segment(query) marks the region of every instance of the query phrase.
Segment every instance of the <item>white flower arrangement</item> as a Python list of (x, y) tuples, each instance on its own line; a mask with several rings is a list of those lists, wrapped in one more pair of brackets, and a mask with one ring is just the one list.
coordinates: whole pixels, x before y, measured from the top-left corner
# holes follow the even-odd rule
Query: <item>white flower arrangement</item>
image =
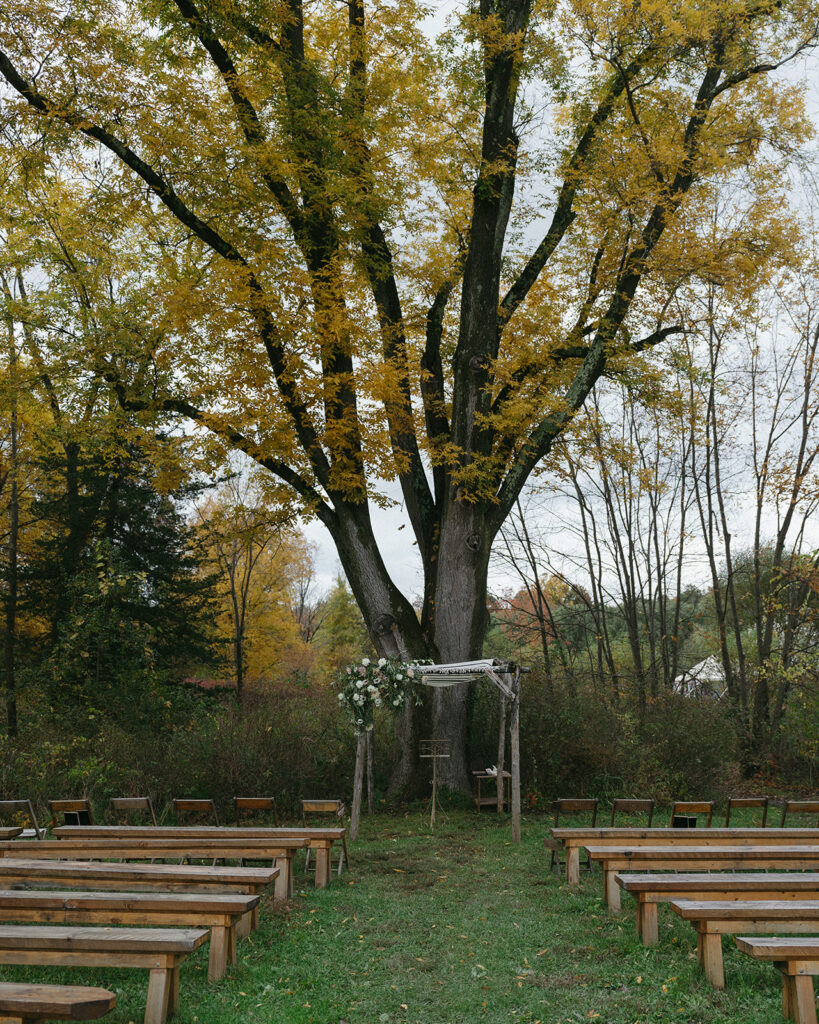
[(417, 705), (421, 703), (416, 691), (415, 674), (412, 669), (400, 662), (380, 657), (376, 663), (368, 658), (363, 658), (358, 665), (348, 666), (338, 679), (340, 690), (337, 696), (340, 707), (345, 707), (358, 733), (372, 728), (375, 709), (385, 707), (394, 713), (404, 706), (409, 699), (414, 699)]

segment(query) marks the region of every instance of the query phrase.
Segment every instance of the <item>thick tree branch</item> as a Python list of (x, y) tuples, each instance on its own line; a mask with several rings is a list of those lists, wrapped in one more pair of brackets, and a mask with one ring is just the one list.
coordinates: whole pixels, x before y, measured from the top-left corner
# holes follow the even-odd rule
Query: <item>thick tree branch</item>
[(264, 289), (245, 259), (235, 247), (187, 206), (164, 177), (120, 139), (87, 117), (49, 100), (18, 72), (6, 54), (0, 50), (0, 73), (19, 94), (38, 112), (61, 121), (104, 146), (140, 177), (168, 210), (210, 248), (230, 263), (242, 269), (255, 300), (252, 304), (252, 312), (285, 405), (293, 421), (297, 436), (323, 486), (329, 486), (329, 464), (307, 410), (299, 396), (294, 382), (287, 369), (283, 343), (267, 305)]
[[(222, 77), (234, 107), (241, 130), (248, 144), (256, 150), (267, 141), (256, 111), (241, 83), (238, 70), (210, 24), (204, 19), (192, 0), (173, 0), (182, 16), (191, 27)], [(261, 166), (262, 178), (279, 205), (297, 240), (303, 241), (303, 219), (298, 203), (283, 179), (271, 173), (269, 169)]]

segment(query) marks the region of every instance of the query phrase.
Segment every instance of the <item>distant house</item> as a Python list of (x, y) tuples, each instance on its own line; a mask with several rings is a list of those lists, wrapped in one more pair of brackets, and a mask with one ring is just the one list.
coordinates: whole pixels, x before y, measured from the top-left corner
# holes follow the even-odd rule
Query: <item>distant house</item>
[(721, 699), (727, 692), (727, 687), (724, 670), (720, 661), (714, 656), (709, 656), (688, 670), (677, 676), (672, 684), (674, 692), (686, 696), (713, 699)]

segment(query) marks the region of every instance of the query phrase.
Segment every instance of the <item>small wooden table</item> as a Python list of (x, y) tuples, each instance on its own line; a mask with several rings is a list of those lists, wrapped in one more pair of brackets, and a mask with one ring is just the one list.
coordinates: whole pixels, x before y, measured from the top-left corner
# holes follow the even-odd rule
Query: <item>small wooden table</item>
[(819, 844), (819, 828), (738, 828), (678, 829), (667, 827), (642, 828), (630, 827), (559, 827), (550, 829), (550, 834), (564, 844), (566, 858), (567, 882), (572, 886), (580, 883), (580, 850), (590, 843), (597, 846), (607, 845), (628, 846), (695, 845), (699, 846), (722, 845), (786, 845)]
[(316, 888), (324, 888), (329, 884), (331, 877), (332, 844), (346, 841), (346, 829), (342, 826), (312, 828), (304, 827), (283, 828), (263, 827), (195, 826), (61, 826), (54, 830), (54, 836), (60, 839), (172, 839), (247, 840), (304, 839), (316, 858)]
[(604, 894), (610, 910), (620, 911), (620, 888), (615, 879), (617, 872), (659, 870), (704, 871), (708, 870), (745, 871), (768, 869), (819, 870), (819, 845), (721, 846), (661, 846), (626, 847), (586, 845), (590, 860), (602, 862), (604, 881)]
[[(483, 770), (473, 770), (472, 775), (475, 782), (475, 787), (474, 799), (476, 807), (480, 810), (484, 806), (498, 807), (498, 779), (497, 774), (493, 774)], [(501, 774), (504, 794), (504, 807), (511, 807), (511, 773), (504, 770)], [(482, 796), (482, 783), (490, 779), (494, 786), (495, 793)]]
[(795, 899), (812, 900), (819, 899), (819, 873), (809, 872), (758, 873), (740, 872), (739, 873), (617, 874), (615, 880), (619, 886), (637, 899), (637, 931), (644, 945), (654, 945), (658, 939), (657, 909), (660, 903), (669, 903), (678, 899), (713, 900), (790, 900)]
[(0, 983), (0, 1021), (4, 1024), (28, 1024), (32, 1022), (59, 1020), (85, 1020), (98, 1019), (115, 1007), (116, 995), (104, 989), (80, 986), (40, 985)]

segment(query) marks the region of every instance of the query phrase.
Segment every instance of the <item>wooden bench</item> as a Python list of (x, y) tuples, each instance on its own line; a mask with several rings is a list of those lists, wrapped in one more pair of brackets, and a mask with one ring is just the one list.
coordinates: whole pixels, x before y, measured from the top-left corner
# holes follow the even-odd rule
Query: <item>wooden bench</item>
[(164, 892), (233, 892), (256, 896), (278, 879), (279, 869), (274, 867), (261, 868), (131, 863), (113, 863), (93, 861), (49, 860), (14, 858), (0, 858), (0, 887), (102, 889), (106, 890)]
[(699, 871), (715, 870), (724, 871), (746, 871), (768, 869), (801, 870), (819, 870), (819, 845), (723, 846), (701, 846), (623, 847), (590, 845), (585, 848), (591, 860), (602, 863), (604, 880), (604, 895), (610, 910), (620, 911), (620, 888), (615, 879), (617, 872), (662, 870)]
[(772, 962), (782, 975), (782, 1003), (783, 1015), (797, 1024), (817, 1024), (816, 1008), (812, 977), (819, 972), (819, 938), (791, 938), (775, 936), (759, 938), (742, 936), (735, 939), (736, 945), (741, 951), (758, 960)]
[(0, 827), (0, 841), (8, 841), (14, 839), (22, 834), (24, 830), (22, 827), (4, 827)]
[(179, 966), (186, 957), (207, 941), (208, 931), (196, 929), (121, 928), (90, 928), (18, 925), (0, 925), (0, 964), (141, 968), (150, 971), (144, 1024), (163, 1024), (167, 1015), (177, 1010), (179, 995)]
[(696, 900), (786, 900), (797, 899), (810, 900), (819, 899), (819, 872), (758, 873), (741, 873), (617, 874), (614, 879), (622, 889), (634, 896), (637, 902), (637, 932), (646, 946), (657, 942), (658, 936), (657, 908), (659, 904), (685, 898)]
[(0, 1023), (5, 1024), (28, 1024), (32, 1022), (59, 1020), (89, 1020), (101, 1018), (117, 1004), (115, 994), (104, 989), (80, 986), (40, 985), (0, 983)]
[(4, 891), (0, 889), (0, 922), (69, 924), (136, 925), (207, 928), (211, 931), (208, 977), (211, 982), (224, 978), (228, 962), (236, 963), (236, 929), (240, 922), (257, 910), (261, 897), (223, 893), (165, 893)]
[[(163, 839), (222, 839), (236, 841), (245, 839), (260, 840), (276, 840), (306, 839), (316, 858), (316, 887), (322, 888), (329, 884), (331, 877), (332, 848), (334, 843), (341, 842), (346, 857), (346, 828), (342, 826), (315, 828), (309, 827), (275, 828), (268, 827), (192, 826), (97, 826), (87, 827), (65, 826), (55, 830), (54, 835), (60, 839)], [(819, 829), (816, 834), (819, 843)]]
[(305, 839), (286, 838), (262, 839), (214, 839), (190, 837), (183, 839), (64, 839), (25, 844), (0, 842), (0, 857), (19, 857), (24, 849), (26, 858), (48, 859), (131, 860), (162, 860), (213, 859), (232, 860), (256, 859), (274, 862), (281, 872), (276, 880), (275, 898), (282, 900), (291, 898), (293, 890), (293, 874), (292, 863), (295, 852), (306, 847), (309, 842)]
[(567, 881), (570, 885), (577, 885), (580, 879), (579, 864), (580, 850), (590, 843), (594, 845), (696, 845), (700, 846), (721, 845), (776, 845), (819, 844), (819, 829), (809, 828), (766, 829), (756, 828), (728, 828), (716, 827), (701, 831), (669, 828), (601, 827), (562, 827), (550, 829), (551, 835), (562, 843), (566, 851)]
[(698, 960), (708, 980), (715, 988), (723, 989), (725, 985), (721, 939), (722, 935), (734, 935), (738, 933), (765, 934), (770, 932), (792, 934), (819, 932), (819, 900), (793, 900), (779, 901), (762, 900), (744, 901), (729, 900), (717, 901), (677, 900), (671, 902), (672, 909), (696, 928)]

